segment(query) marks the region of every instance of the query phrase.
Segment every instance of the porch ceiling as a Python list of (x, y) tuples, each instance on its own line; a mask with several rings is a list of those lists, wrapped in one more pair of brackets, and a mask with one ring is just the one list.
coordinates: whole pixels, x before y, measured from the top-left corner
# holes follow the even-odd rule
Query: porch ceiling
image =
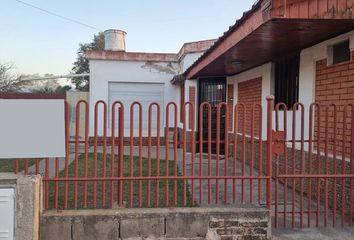
[(354, 19), (294, 19), (274, 18), (265, 22), (243, 39), (233, 45), (233, 46), (213, 60), (203, 68), (196, 72), (190, 72), (186, 79), (193, 79), (205, 76), (214, 76), (233, 75), (247, 70), (253, 68), (280, 57), (288, 53), (295, 52), (321, 42), (338, 35), (354, 29)]

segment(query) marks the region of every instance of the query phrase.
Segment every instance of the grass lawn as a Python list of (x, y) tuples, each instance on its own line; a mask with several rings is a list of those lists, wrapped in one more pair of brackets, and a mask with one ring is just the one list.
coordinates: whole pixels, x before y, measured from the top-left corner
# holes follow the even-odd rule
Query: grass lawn
[[(14, 172), (15, 170), (15, 159), (0, 159), (0, 172)], [(25, 168), (25, 160), (23, 159), (19, 159), (18, 162), (18, 171), (20, 172), (24, 170)], [(34, 165), (36, 161), (35, 159), (28, 159), (28, 166)]]
[[(139, 186), (141, 182), (142, 196), (141, 207), (148, 207), (148, 193), (147, 193), (149, 182), (151, 186), (151, 192), (150, 196), (151, 200), (150, 207), (156, 207), (157, 180), (153, 180), (133, 181), (133, 204), (130, 206), (130, 181), (126, 180), (123, 184), (124, 188), (123, 195), (124, 207), (139, 207)], [(113, 183), (114, 208), (117, 206), (117, 197), (118, 185), (117, 181), (104, 181), (97, 181), (97, 192), (96, 196), (97, 200), (97, 208), (110, 208), (111, 187)], [(169, 188), (169, 206), (183, 206), (183, 198), (184, 180), (169, 180), (168, 184)], [(162, 207), (166, 206), (165, 196), (166, 180), (159, 180), (159, 206)], [(87, 208), (94, 208), (93, 181), (87, 182)], [(80, 209), (84, 208), (84, 182), (78, 182), (77, 208)], [(74, 196), (75, 182), (68, 182), (68, 209), (74, 209)], [(62, 182), (56, 184), (59, 189), (58, 200), (58, 208), (64, 208), (64, 183)], [(54, 190), (56, 186), (55, 182), (49, 182), (49, 208), (54, 208), (55, 196)], [(79, 156), (78, 173), (79, 177), (83, 177), (85, 172), (84, 163), (84, 155)], [(103, 172), (103, 154), (98, 154), (97, 167), (98, 171), (96, 176), (102, 176)], [(94, 155), (90, 152), (88, 160), (88, 176), (93, 176)], [(124, 155), (124, 176), (130, 176), (130, 158)], [(139, 157), (133, 157), (133, 176), (139, 176)], [(186, 188), (186, 206), (190, 207), (194, 206), (191, 199), (188, 183), (185, 180)], [(148, 176), (148, 159), (143, 158), (142, 163), (142, 176)], [(107, 154), (106, 165), (106, 176), (111, 176), (111, 155)], [(166, 176), (166, 160), (160, 160), (160, 176)], [(157, 168), (156, 159), (151, 159), (151, 176), (156, 176), (156, 172)], [(75, 160), (69, 166), (69, 176), (75, 176)], [(174, 175), (174, 161), (169, 161), (169, 175)], [(115, 176), (117, 176), (118, 170), (118, 157), (115, 155), (114, 168)], [(178, 197), (176, 205), (174, 202), (175, 185)], [(103, 188), (105, 182), (105, 204), (103, 204)], [(60, 177), (66, 176), (64, 170), (59, 173)], [(177, 169), (178, 175), (180, 175), (179, 169)]]

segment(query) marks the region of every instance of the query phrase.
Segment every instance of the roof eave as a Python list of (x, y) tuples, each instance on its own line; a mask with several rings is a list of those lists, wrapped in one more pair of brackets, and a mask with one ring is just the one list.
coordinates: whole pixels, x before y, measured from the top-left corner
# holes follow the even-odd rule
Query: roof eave
[(85, 57), (90, 60), (99, 60), (132, 61), (147, 61), (168, 62), (176, 62), (178, 61), (177, 56), (177, 54), (165, 53), (155, 53), (135, 52), (113, 51), (106, 51), (103, 50), (99, 51), (86, 51), (85, 53)]
[(198, 72), (204, 68), (215, 59), (220, 56), (233, 46), (233, 42), (237, 42), (243, 39), (255, 29), (262, 25), (265, 21), (269, 20), (268, 9), (263, 7), (268, 5), (267, 3), (272, 2), (269, 0), (260, 0), (255, 3), (250, 10), (244, 13), (241, 19), (237, 20), (234, 25), (230, 26), (229, 30), (224, 33), (206, 52), (185, 71), (186, 79), (192, 79)]

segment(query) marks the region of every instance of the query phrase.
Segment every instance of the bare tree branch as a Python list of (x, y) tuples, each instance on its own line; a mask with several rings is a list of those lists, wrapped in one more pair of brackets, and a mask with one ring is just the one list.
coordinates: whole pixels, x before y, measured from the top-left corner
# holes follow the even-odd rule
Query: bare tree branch
[(0, 91), (3, 92), (11, 92), (20, 91), (20, 79), (15, 76), (11, 73), (12, 68), (13, 70), (13, 65), (9, 64), (0, 64)]

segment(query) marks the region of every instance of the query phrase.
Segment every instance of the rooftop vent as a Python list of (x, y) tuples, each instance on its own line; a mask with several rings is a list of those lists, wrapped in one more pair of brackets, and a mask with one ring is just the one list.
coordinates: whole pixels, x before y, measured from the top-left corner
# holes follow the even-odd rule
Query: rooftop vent
[(110, 29), (105, 31), (104, 30), (105, 44), (105, 50), (110, 51), (125, 51), (126, 49), (125, 40), (126, 32), (122, 31), (123, 30)]

